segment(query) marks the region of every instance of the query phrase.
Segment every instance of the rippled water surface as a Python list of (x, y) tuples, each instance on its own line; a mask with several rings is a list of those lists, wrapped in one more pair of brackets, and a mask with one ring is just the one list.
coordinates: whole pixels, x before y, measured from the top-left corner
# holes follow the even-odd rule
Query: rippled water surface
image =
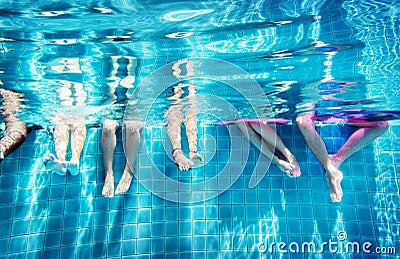
[[(155, 83), (144, 84), (144, 79), (157, 69), (176, 61), (194, 58), (213, 58), (223, 60), (243, 69), (243, 74), (224, 69), (220, 75), (233, 80), (256, 80), (266, 95), (246, 96), (246, 100), (257, 104), (250, 109), (240, 94), (235, 95), (224, 83), (208, 80), (208, 74), (221, 68), (216, 64), (202, 71), (204, 77), (188, 83), (195, 85), (198, 96), (196, 105), (204, 114), (205, 122), (213, 122), (207, 114), (225, 114), (224, 119), (234, 119), (237, 114), (225, 113), (227, 105), (222, 99), (237, 109), (242, 117), (274, 116), (292, 119), (299, 113), (312, 109), (319, 109), (319, 101), (336, 100), (330, 104), (333, 108), (348, 109), (360, 108), (370, 110), (396, 110), (398, 106), (399, 84), (399, 1), (350, 0), (346, 1), (167, 1), (110, 0), (106, 1), (48, 1), (0, 1), (1, 46), (0, 67), (1, 87), (23, 93), (25, 97), (24, 105), (20, 115), (26, 122), (42, 126), (48, 125), (54, 116), (64, 113), (85, 116), (91, 124), (97, 125), (107, 118), (122, 118), (129, 99), (132, 107), (149, 97), (132, 95), (133, 90), (142, 83), (141, 88), (154, 87)], [(173, 90), (167, 89), (158, 96), (148, 118), (153, 123), (163, 122), (163, 112), (172, 102)], [(340, 82), (339, 87), (326, 90), (321, 82)], [(194, 68), (205, 64), (199, 59)], [(207, 98), (211, 94), (221, 99)]]

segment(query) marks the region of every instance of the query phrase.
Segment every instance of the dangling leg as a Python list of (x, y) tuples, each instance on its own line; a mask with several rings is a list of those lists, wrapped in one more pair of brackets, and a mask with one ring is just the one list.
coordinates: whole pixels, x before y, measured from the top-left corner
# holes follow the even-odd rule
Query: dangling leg
[(277, 165), (280, 170), (284, 172), (288, 175), (291, 176), (294, 169), (294, 166), (287, 162), (283, 160), (278, 158), (274, 153), (273, 145), (271, 145), (268, 143), (263, 139), (261, 137), (248, 123), (242, 122), (236, 122), (235, 125), (239, 127), (239, 128), (248, 140), (263, 154), (274, 163)]
[(262, 139), (268, 143), (270, 145), (275, 147), (275, 149), (282, 153), (289, 163), (294, 166), (294, 170), (290, 172), (290, 176), (297, 177), (301, 175), (300, 168), (300, 167), (295, 157), (285, 145), (282, 140), (277, 134), (275, 130), (274, 130), (269, 126), (263, 123), (257, 122), (252, 122), (248, 124), (260, 135)]
[(61, 175), (65, 175), (67, 171), (66, 164), (66, 152), (68, 147), (69, 139), (69, 125), (62, 119), (56, 119), (55, 123), (54, 134), (53, 132), (55, 144), (56, 157), (52, 154), (48, 156), (48, 157), (44, 159), (44, 163), (46, 168), (55, 172)]
[(111, 120), (107, 120), (103, 122), (101, 145), (103, 156), (103, 162), (105, 170), (105, 181), (104, 186), (102, 190), (102, 195), (106, 197), (110, 197), (110, 198), (114, 196), (114, 177), (112, 168), (113, 164), (114, 153), (116, 145), (116, 130), (118, 126), (118, 122)]
[(368, 125), (359, 129), (351, 135), (344, 145), (341, 147), (337, 153), (331, 156), (333, 163), (339, 168), (342, 163), (350, 156), (361, 149), (370, 144), (377, 138), (386, 132), (388, 128), (388, 122), (384, 121), (378, 121), (376, 122), (372, 122)]
[(77, 118), (76, 122), (72, 124), (71, 129), (71, 135), (72, 133), (71, 142), (71, 146), (72, 154), (71, 159), (68, 165), (68, 169), (72, 176), (73, 175), (77, 175), (79, 172), (79, 162), (81, 153), (83, 149), (86, 137), (86, 129), (85, 122), (83, 118)]
[(0, 161), (1, 161), (10, 153), (19, 147), (24, 141), (27, 135), (27, 128), (26, 124), (15, 117), (12, 121), (10, 121), (6, 118), (6, 129), (3, 137), (0, 141)]
[(189, 156), (191, 160), (194, 164), (199, 163), (203, 160), (200, 154), (198, 154), (198, 142), (197, 144), (198, 139), (197, 116), (198, 111), (197, 106), (197, 102), (195, 94), (196, 94), (196, 90), (195, 86), (191, 85), (188, 86), (189, 95), (189, 99), (190, 105), (187, 113), (187, 117), (184, 123), (185, 123), (186, 133), (188, 139), (189, 149)]
[(330, 195), (332, 202), (340, 202), (342, 198), (343, 194), (341, 186), (341, 182), (343, 178), (343, 174), (333, 162), (327, 152), (325, 144), (321, 137), (315, 129), (315, 125), (312, 119), (313, 113), (306, 113), (296, 119), (296, 122), (303, 136), (305, 141), (313, 153), (326, 171), (329, 181), (331, 188), (331, 193)]
[(20, 108), (22, 98), (24, 97), (20, 94), (9, 90), (7, 90), (0, 88), (0, 96), (2, 100), (1, 105), (1, 114), (4, 119), (6, 128), (3, 137), (0, 141), (0, 161), (6, 157), (10, 153), (19, 147), (24, 141), (27, 135), (27, 128), (26, 123), (21, 121), (16, 115)]
[(130, 187), (133, 176), (133, 172), (135, 164), (136, 159), (140, 145), (140, 131), (143, 127), (145, 123), (138, 121), (126, 121), (124, 130), (125, 142), (125, 146), (126, 162), (124, 172), (118, 185), (115, 193), (120, 194), (126, 192)]
[(180, 170), (188, 170), (194, 163), (184, 155), (181, 148), (181, 136), (182, 114), (182, 107), (178, 105), (172, 105), (167, 112), (168, 128), (168, 135), (170, 139), (173, 149), (172, 154), (176, 163), (178, 164)]
[(202, 161), (202, 157), (201, 156), (198, 152), (198, 148), (197, 144), (198, 136), (197, 121), (197, 117), (196, 115), (192, 115), (186, 119), (185, 124), (186, 130), (186, 134), (188, 139), (189, 149), (190, 151), (189, 156), (191, 160), (194, 164), (200, 163)]

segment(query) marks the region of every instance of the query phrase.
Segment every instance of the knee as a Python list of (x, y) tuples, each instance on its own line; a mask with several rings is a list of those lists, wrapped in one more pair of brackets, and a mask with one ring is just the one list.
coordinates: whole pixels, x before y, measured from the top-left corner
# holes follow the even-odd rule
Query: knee
[(139, 131), (144, 125), (144, 123), (139, 121), (126, 121), (125, 124), (125, 129), (127, 134), (131, 134)]
[(112, 120), (107, 120), (103, 122), (103, 131), (102, 129), (103, 134), (114, 134), (115, 131), (118, 126), (117, 122)]
[(307, 128), (315, 126), (310, 115), (304, 114), (302, 115), (297, 117), (296, 120), (296, 124), (297, 124), (299, 128)]
[(386, 131), (388, 129), (389, 125), (388, 121), (378, 121), (375, 126), (383, 131)]

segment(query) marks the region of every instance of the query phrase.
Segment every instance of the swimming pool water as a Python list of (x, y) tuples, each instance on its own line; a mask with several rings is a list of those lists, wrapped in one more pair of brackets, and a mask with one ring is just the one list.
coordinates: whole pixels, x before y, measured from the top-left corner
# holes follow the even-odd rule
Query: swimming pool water
[[(203, 258), (207, 256), (211, 258), (254, 258), (283, 255), (274, 249), (273, 255), (260, 253), (257, 247), (260, 242), (310, 242), (337, 241), (337, 233), (344, 230), (350, 242), (370, 242), (375, 247), (398, 247), (398, 179), (395, 174), (398, 169), (396, 151), (390, 144), (399, 131), (397, 126), (372, 145), (357, 153), (342, 166), (345, 176), (343, 183), (344, 196), (341, 204), (330, 203), (328, 185), (324, 179), (322, 169), (304, 143), (297, 129), (291, 126), (280, 126), (278, 131), (298, 159), (302, 169), (302, 176), (298, 178), (286, 178), (275, 166), (271, 166), (267, 176), (254, 188), (249, 188), (248, 184), (258, 153), (252, 147), (245, 170), (232, 187), (215, 198), (195, 203), (176, 203), (158, 197), (147, 190), (135, 179), (127, 193), (109, 198), (102, 197), (101, 192), (104, 182), (104, 172), (100, 150), (100, 129), (90, 129), (84, 151), (80, 175), (63, 177), (46, 171), (41, 161), (42, 157), (52, 150), (53, 142), (48, 139), (47, 132), (39, 130), (32, 133), (22, 147), (2, 162), (0, 181), (1, 221), (1, 252), (4, 257), (49, 258), (111, 258), (132, 257)], [(216, 154), (207, 166), (179, 173), (179, 181), (202, 179), (203, 176), (214, 175), (217, 170), (228, 158), (226, 143), (226, 131), (207, 128), (208, 132), (216, 131)], [(322, 136), (327, 137), (328, 149), (334, 150), (345, 141), (347, 129), (340, 126), (324, 126), (319, 129)], [(166, 153), (156, 152), (153, 157), (155, 163), (172, 177), (178, 177), (178, 170)], [(142, 145), (137, 166), (141, 170), (148, 170), (148, 161), (142, 159), (147, 151), (145, 145), (151, 146), (158, 141), (157, 128), (145, 129), (151, 140)], [(292, 257), (317, 256), (361, 257), (369, 255), (360, 253), (334, 254), (327, 249), (321, 254), (304, 253), (291, 253)], [(124, 157), (120, 142), (114, 168), (117, 181), (122, 174)]]
[[(331, 203), (323, 169), (305, 143), (295, 123), (277, 126), (277, 132), (300, 163), (302, 174), (300, 178), (288, 178), (272, 164), (260, 183), (253, 188), (248, 186), (255, 169), (260, 167), (259, 152), (251, 146), (245, 158), (232, 143), (241, 137), (240, 133), (213, 124), (225, 116), (224, 120), (263, 114), (293, 120), (299, 114), (310, 109), (306, 104), (322, 100), (326, 90), (316, 88), (317, 82), (326, 79), (350, 83), (332, 96), (345, 107), (373, 110), (396, 110), (398, 106), (399, 70), (399, 1), (191, 1), (114, 1), (0, 1), (1, 32), (0, 87), (25, 94), (25, 100), (19, 116), (34, 127), (21, 147), (0, 163), (0, 258), (276, 258), (343, 258), (393, 258), (390, 248), (400, 249), (399, 233), (399, 140), (400, 128), (395, 120), (384, 135), (351, 157), (340, 167), (344, 173), (342, 203)], [(225, 84), (207, 78), (193, 79), (199, 86), (199, 146), (208, 164), (181, 173), (171, 159), (171, 146), (166, 142), (164, 112), (171, 103), (164, 98), (173, 95), (170, 88), (162, 91), (148, 115), (135, 170), (145, 176), (156, 168), (172, 179), (185, 183), (199, 183), (213, 178), (226, 167), (230, 177), (237, 174), (237, 168), (244, 167), (232, 185), (218, 196), (198, 201), (197, 197), (214, 191), (228, 179), (223, 179), (214, 186), (206, 186), (188, 198), (198, 202), (175, 202), (156, 195), (168, 191), (167, 185), (151, 178), (151, 191), (135, 177), (127, 194), (106, 198), (101, 195), (105, 177), (101, 149), (101, 124), (104, 119), (123, 120), (126, 106), (135, 107), (131, 93), (141, 85), (146, 95), (146, 78), (157, 69), (170, 63), (191, 58), (215, 58), (243, 68), (244, 74), (226, 72), (228, 79), (247, 82), (255, 78), (270, 105), (249, 107), (248, 103)], [(45, 170), (42, 158), (55, 151), (51, 132), (52, 118), (59, 113), (69, 112), (85, 116), (89, 123), (78, 176), (60, 176)], [(322, 253), (281, 252), (275, 245), (270, 252), (263, 252), (264, 245), (282, 242), (286, 244), (312, 242), (318, 245), (339, 239), (342, 251), (332, 252), (326, 247)], [(331, 153), (336, 152), (354, 129), (340, 124), (325, 124), (317, 128)], [(387, 253), (343, 253), (347, 242), (371, 243), (371, 250), (381, 246)], [(125, 159), (119, 130), (114, 169), (117, 183), (122, 174)], [(208, 67), (209, 75), (222, 67), (216, 65)], [(228, 104), (232, 104), (236, 111), (229, 113)], [(218, 98), (207, 99), (206, 93)]]

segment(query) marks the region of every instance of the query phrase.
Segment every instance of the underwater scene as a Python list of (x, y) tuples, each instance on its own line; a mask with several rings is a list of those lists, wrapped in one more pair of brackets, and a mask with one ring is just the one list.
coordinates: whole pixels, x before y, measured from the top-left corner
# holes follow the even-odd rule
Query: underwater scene
[(389, 258), (400, 256), (400, 179), (396, 173), (400, 168), (400, 1), (378, 0), (202, 0), (198, 1), (124, 0), (0, 0), (0, 258)]

